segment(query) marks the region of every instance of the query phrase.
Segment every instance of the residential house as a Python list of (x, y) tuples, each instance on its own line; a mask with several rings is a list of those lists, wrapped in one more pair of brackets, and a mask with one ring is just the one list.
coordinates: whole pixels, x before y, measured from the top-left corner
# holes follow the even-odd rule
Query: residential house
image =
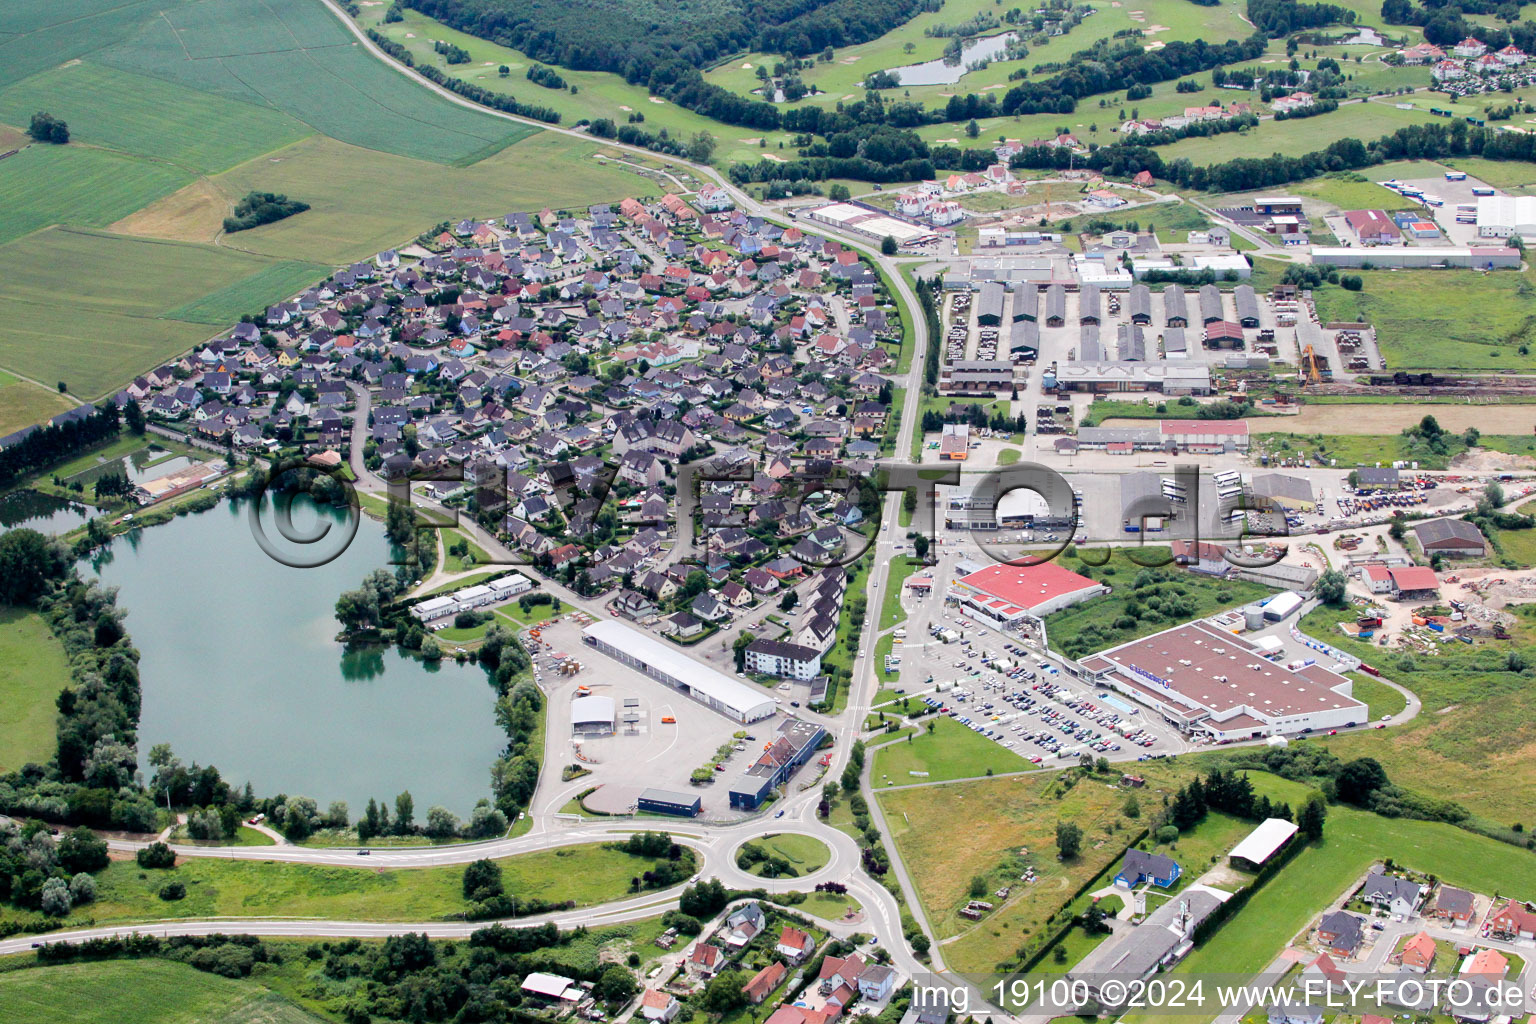
[(1416, 912), (1418, 902), (1423, 892), (1422, 886), (1407, 879), (1382, 873), (1377, 869), (1370, 874), (1358, 894), (1360, 899), (1387, 910), (1396, 916), (1409, 917)]
[(1351, 956), (1360, 948), (1364, 938), (1362, 923), (1363, 919), (1356, 915), (1342, 910), (1337, 910), (1324, 915), (1318, 926), (1317, 939), (1332, 953), (1342, 956)]
[(742, 989), (750, 1004), (757, 1005), (765, 1001), (781, 983), (787, 974), (787, 967), (781, 961), (774, 961), (756, 973)]
[(641, 1016), (646, 1020), (662, 1022), (666, 1024), (676, 1017), (680, 1009), (680, 1003), (671, 994), (648, 988), (643, 993), (639, 1007)]
[(1180, 877), (1181, 867), (1169, 857), (1132, 848), (1126, 851), (1121, 871), (1114, 877), (1115, 884), (1131, 889), (1145, 882), (1160, 887), (1170, 887)]
[(793, 965), (802, 962), (814, 951), (816, 943), (810, 935), (802, 930), (789, 926), (784, 926), (775, 948), (777, 953)]

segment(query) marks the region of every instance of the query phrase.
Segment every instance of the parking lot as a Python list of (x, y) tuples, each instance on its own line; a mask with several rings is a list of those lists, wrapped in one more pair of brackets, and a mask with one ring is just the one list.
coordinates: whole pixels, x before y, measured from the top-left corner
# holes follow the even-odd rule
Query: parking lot
[[(591, 810), (619, 814), (631, 812), (641, 791), (652, 786), (700, 796), (703, 806), (701, 817), (718, 820), (742, 817), (728, 806), (727, 784), (749, 765), (765, 740), (778, 728), (778, 716), (743, 726), (582, 643), (581, 630), (593, 620), (580, 613), (569, 613), (541, 629), (539, 638), (523, 635), (534, 653), (536, 679), (549, 699), (547, 757), (552, 758), (551, 772), (574, 763), (590, 773), (552, 790), (546, 810), (557, 811), (583, 791), (596, 788), (584, 801)], [(571, 702), (588, 694), (612, 698), (618, 719), (613, 736), (572, 736)], [(689, 779), (695, 769), (719, 764), (712, 783), (694, 787)], [(718, 748), (730, 745), (729, 757), (715, 758)], [(568, 662), (580, 663), (580, 670), (561, 669)], [(635, 722), (624, 722), (625, 714), (634, 714)]]

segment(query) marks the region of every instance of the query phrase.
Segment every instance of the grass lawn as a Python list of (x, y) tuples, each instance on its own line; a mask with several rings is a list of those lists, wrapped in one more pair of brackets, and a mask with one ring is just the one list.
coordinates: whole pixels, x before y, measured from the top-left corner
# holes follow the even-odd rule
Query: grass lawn
[(257, 981), (228, 979), (169, 960), (147, 959), (29, 967), (0, 974), (0, 1004), (5, 1005), (7, 1024), (50, 1024), (66, 1020), (76, 1024), (117, 1024), (128, 1020), (140, 1024), (304, 1024), (321, 1020)]
[[(1144, 568), (1129, 560), (1131, 554), (1146, 560), (1166, 556), (1168, 549), (1149, 545), (1145, 548), (1087, 549), (1078, 549), (1077, 559), (1062, 559), (1064, 567), (1089, 574), (1113, 587), (1113, 593), (1095, 598), (1047, 616), (1044, 624), (1053, 644), (1074, 657), (1145, 636), (1176, 624), (1271, 596), (1272, 588), (1240, 580), (1219, 580), (1174, 567)], [(1133, 601), (1140, 609), (1140, 617), (1128, 618), (1125, 611)], [(1093, 565), (1107, 557), (1108, 561), (1099, 568)]]
[(897, 556), (891, 560), (878, 628), (882, 631), (893, 627), (906, 619), (906, 613), (900, 604), (905, 582), (921, 565), (904, 556)]
[[(953, 970), (987, 972), (1018, 962), (1020, 949), (1037, 944), (1044, 925), (1073, 891), (1116, 861), (1141, 824), (1122, 815), (1126, 792), (1102, 778), (1065, 771), (902, 790), (876, 791), (891, 835), (913, 878), (927, 917), (941, 938), (952, 939), (942, 947), (946, 963)], [(1003, 884), (1016, 885), (1024, 866), (1033, 866), (1040, 878), (1030, 886), (1021, 887), (978, 924), (960, 918), (973, 878), (981, 875), (990, 891)], [(1137, 768), (1148, 784), (1136, 792), (1143, 810), (1156, 805), (1189, 777), (1192, 767), (1175, 762), (1147, 762)], [(1068, 862), (1058, 861), (1054, 844), (1055, 825), (1060, 819), (1076, 822), (1084, 832), (1081, 855)]]
[[(461, 866), (373, 870), (366, 867), (321, 867), (289, 863), (188, 858), (169, 871), (142, 870), (132, 861), (117, 861), (97, 875), (98, 899), (65, 919), (65, 926), (158, 919), (220, 916), (306, 917), (374, 921), (439, 919), (464, 910)], [(507, 891), (525, 899), (572, 900), (580, 907), (622, 898), (628, 891), (630, 879), (649, 866), (650, 862), (594, 843), (498, 859)], [(159, 888), (172, 878), (186, 884), (187, 897), (170, 903), (157, 898)], [(0, 914), (1, 922), (18, 913), (8, 908)]]
[(1377, 181), (1402, 176), (1383, 172), (1377, 168), (1369, 168), (1370, 175), (1353, 172), (1339, 172), (1325, 175), (1296, 184), (1289, 189), (1291, 193), (1320, 200), (1344, 211), (1363, 209), (1401, 210), (1411, 208), (1410, 204), (1398, 194), (1379, 185)]
[[(185, 827), (179, 827), (173, 831), (169, 841), (176, 844), (199, 846), (227, 846), (248, 847), (271, 846), (275, 845), (274, 841), (264, 833), (245, 825), (240, 825), (234, 840), (209, 841), (190, 839)], [(354, 833), (352, 846), (357, 844)]]
[(442, 531), (442, 538), (446, 549), (461, 543), (467, 545), (468, 556), (472, 561), (466, 563), (465, 558), (451, 552), (447, 555), (444, 565), (445, 572), (458, 573), (477, 565), (483, 565), (490, 561), (490, 556), (472, 539), (460, 530), (451, 529)]
[(1520, 354), (1519, 348), (1536, 339), (1536, 283), (1530, 270), (1481, 274), (1454, 271), (1361, 271), (1365, 286), (1359, 293), (1328, 285), (1313, 292), (1322, 321), (1368, 321), (1375, 326), (1387, 365), (1392, 368), (1469, 369), (1488, 371), (1512, 367), (1526, 372), (1536, 368), (1536, 356)]
[[(814, 837), (797, 834), (768, 834), (745, 845), (761, 849), (769, 855), (788, 861), (800, 875), (809, 874), (821, 869), (830, 857), (830, 851), (824, 843)], [(748, 869), (750, 874), (762, 875), (763, 862), (758, 862)]]
[(41, 421), (73, 407), (74, 403), (53, 389), (42, 387), (18, 378), (12, 374), (0, 370), (0, 437), (22, 428)]
[(1395, 715), (1403, 711), (1407, 703), (1406, 699), (1401, 693), (1377, 679), (1363, 673), (1349, 673), (1349, 678), (1353, 681), (1352, 696), (1366, 703), (1368, 708), (1367, 721), (1377, 721), (1384, 715)]
[[(492, 569), (482, 573), (478, 573), (453, 581), (445, 583), (427, 592), (426, 596), (431, 596), (472, 586), (483, 582), (499, 573), (501, 569)], [(506, 609), (497, 609), (499, 613)]]
[(0, 772), (13, 771), (30, 762), (43, 763), (54, 753), (55, 739), (56, 697), (70, 682), (69, 663), (62, 647), (37, 612), (0, 604)]
[(795, 906), (795, 910), (829, 921), (840, 920), (850, 909), (858, 910), (863, 908), (858, 900), (846, 894), (840, 894), (820, 892), (812, 892), (805, 901)]
[(1492, 538), (1502, 556), (1524, 566), (1536, 565), (1536, 529), (1518, 530), (1494, 529)]
[(877, 749), (871, 770), (872, 783), (876, 786), (898, 786), (920, 781), (942, 781), (982, 776), (991, 773), (1024, 771), (1034, 766), (1020, 755), (946, 717), (940, 717), (933, 721), (933, 731), (922, 730), (907, 741), (901, 741)]

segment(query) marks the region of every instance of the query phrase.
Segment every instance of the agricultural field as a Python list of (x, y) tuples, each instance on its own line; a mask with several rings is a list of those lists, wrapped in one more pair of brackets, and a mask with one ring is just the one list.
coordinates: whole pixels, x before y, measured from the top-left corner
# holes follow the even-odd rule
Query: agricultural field
[(54, 751), (56, 697), (70, 682), (69, 665), (63, 649), (39, 613), (0, 604), (0, 773), (13, 771), (28, 763), (45, 763)]
[(49, 0), (9, 0), (0, 11), (0, 89), (18, 82), (31, 75), (81, 57), (126, 38), (158, 12), (182, 6), (188, 0), (81, 0), (65, 5)]
[(130, 961), (109, 961), (29, 967), (0, 973), (0, 1002), (7, 1006), (7, 1024), (48, 1024), (64, 1019), (79, 1024), (118, 1024), (127, 1020), (140, 1024), (310, 1024), (321, 1021), (275, 991), (255, 981), (229, 979), (170, 960), (150, 959)]
[(50, 225), (65, 223), (88, 227), (104, 227), (142, 207), (183, 187), (191, 176), (172, 166), (80, 146), (31, 145), (0, 163), (0, 191), (7, 199), (0, 207), (0, 246)]
[[(166, 312), (261, 271), (271, 263), (263, 257), (222, 248), (135, 239), (70, 228), (53, 228), (0, 248), (0, 273), (7, 281), (6, 294), (0, 300), (0, 365), (40, 381), (66, 380), (74, 394), (93, 399), (214, 333), (207, 326), (159, 318)], [(68, 267), (76, 283), (67, 302), (60, 302), (58, 267)]]
[(931, 723), (934, 727), (931, 732), (923, 729), (905, 739), (876, 749), (871, 769), (872, 784), (876, 787), (908, 785), (917, 782), (936, 782), (1029, 770), (1034, 766), (1018, 754), (946, 717), (939, 717)]
[(162, 79), (202, 92), (272, 108), (338, 140), (368, 149), (445, 164), (468, 164), (534, 133), (537, 129), (456, 104), (401, 75), (367, 53), (348, 29), (317, 0), (270, 0), (257, 6), (236, 0), (200, 0), (146, 21), (141, 31), (126, 41), (99, 51), (92, 59), (119, 69)]
[(1536, 340), (1536, 291), (1530, 270), (1455, 275), (1453, 280), (1433, 270), (1361, 271), (1365, 286), (1358, 293), (1329, 285), (1314, 292), (1320, 318), (1325, 321), (1368, 321), (1375, 326), (1387, 366), (1395, 368), (1498, 370), (1508, 368), (1526, 372), (1536, 368), (1529, 345)]
[[(1101, 777), (1063, 771), (876, 793), (892, 836), (915, 884), (923, 908), (941, 943), (946, 964), (953, 970), (991, 972), (1000, 963), (1016, 961), (1016, 950), (1036, 939), (1047, 921), (1071, 894), (1114, 862), (1142, 826), (1122, 813), (1128, 794)], [(974, 877), (984, 878), (989, 891), (1003, 884), (1015, 884), (1025, 865), (1033, 866), (1039, 877), (1035, 884), (1015, 888), (1014, 894), (978, 924), (959, 917)], [(1187, 780), (1193, 769), (1171, 761), (1137, 766), (1147, 785), (1135, 791), (1142, 809), (1153, 807)], [(1057, 821), (1075, 821), (1083, 830), (1082, 854), (1068, 862), (1058, 861), (1054, 842)]]
[(237, 197), (253, 189), (283, 192), (311, 203), (311, 210), (286, 220), (239, 233), (240, 247), (284, 258), (337, 264), (361, 258), (399, 244), (441, 222), (465, 216), (499, 216), (509, 211), (572, 206), (658, 193), (657, 187), (614, 164), (593, 159), (596, 146), (565, 136), (542, 132), (469, 167), (446, 168), (428, 161), (365, 151), (324, 136), (309, 138), (212, 179), (226, 196)]
[(260, 312), (275, 299), (292, 295), (327, 277), (331, 272), (329, 267), (300, 261), (281, 261), (269, 263), (245, 278), (163, 313), (164, 318), (211, 325), (217, 329), (239, 320), (242, 315)]
[(166, 162), (190, 173), (215, 173), (313, 133), (307, 125), (271, 107), (229, 99), (156, 78), (126, 72), (87, 61), (62, 66), (31, 77), (0, 92), (0, 121), (25, 126), (34, 111), (49, 110), (68, 120), (72, 142)]
[(75, 404), (52, 388), (40, 386), (19, 378), (12, 374), (0, 370), (0, 437), (72, 408)]

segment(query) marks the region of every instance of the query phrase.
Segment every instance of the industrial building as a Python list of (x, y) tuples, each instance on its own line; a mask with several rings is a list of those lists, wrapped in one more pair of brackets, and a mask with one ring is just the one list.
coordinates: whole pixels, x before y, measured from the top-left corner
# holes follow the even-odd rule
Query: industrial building
[(1269, 818), (1260, 824), (1229, 852), (1229, 863), (1240, 870), (1257, 871), (1261, 868), (1297, 834), (1298, 828), (1294, 823), (1281, 818)]
[(1536, 235), (1536, 197), (1520, 196), (1488, 196), (1477, 199), (1476, 222), (1479, 236), (1486, 238), (1504, 238), (1512, 235), (1531, 236)]
[(1257, 475), (1251, 480), (1250, 493), (1256, 500), (1255, 507), (1277, 506), (1281, 508), (1296, 510), (1314, 508), (1316, 501), (1313, 483), (1303, 478), (1277, 473)]
[(947, 392), (985, 392), (1009, 390), (1014, 386), (1014, 363), (1009, 360), (958, 360), (944, 365), (941, 370), (938, 389)]
[(600, 620), (583, 630), (583, 641), (616, 660), (688, 696), (734, 721), (748, 723), (771, 717), (775, 712), (775, 701), (760, 688), (737, 681), (622, 623)]
[(733, 809), (754, 810), (771, 794), (772, 790), (787, 783), (797, 770), (813, 757), (826, 735), (825, 729), (813, 722), (792, 718), (781, 722), (776, 737), (766, 744), (760, 756), (729, 788), (729, 804)]
[(573, 735), (580, 736), (611, 736), (615, 730), (615, 704), (611, 697), (592, 695), (579, 697), (571, 703), (571, 724)]
[(1015, 624), (1030, 616), (1041, 617), (1107, 592), (1107, 586), (1068, 570), (1052, 561), (1034, 565), (994, 564), (962, 576), (952, 582), (949, 596), (971, 612), (995, 625), (1006, 626)]
[(759, 639), (748, 645), (745, 655), (745, 666), (749, 672), (778, 677), (809, 681), (819, 674), (821, 665), (821, 652), (815, 648), (791, 643)]
[(686, 794), (655, 788), (646, 788), (640, 795), (637, 802), (637, 811), (644, 813), (653, 813), (695, 818), (701, 811), (701, 798), (695, 795)]
[(1407, 247), (1350, 248), (1346, 247), (1313, 247), (1311, 254), (1313, 264), (1343, 268), (1419, 268), (1518, 269), (1521, 263), (1521, 251), (1503, 247), (1477, 247), (1469, 248), (1417, 246)]
[[(1069, 978), (1082, 981), (1095, 999), (1103, 997), (1099, 987), (1111, 978), (1120, 986), (1113, 1010), (1120, 1010), (1126, 995), (1125, 982), (1143, 979), (1183, 958), (1192, 948), (1195, 931), (1231, 894), (1196, 884), (1158, 906), (1138, 927), (1121, 930), (1099, 945), (1068, 973)], [(1064, 1006), (1057, 1008), (1064, 1013), (1074, 1008)]]
[(1189, 324), (1184, 290), (1179, 285), (1169, 285), (1161, 292), (1166, 325), (1170, 327), (1186, 328)]
[(1368, 720), (1368, 707), (1352, 697), (1352, 681), (1311, 661), (1291, 667), (1271, 662), (1250, 642), (1202, 621), (1181, 625), (1080, 660), (1074, 672), (1095, 685), (1117, 691), (1152, 709), (1184, 732), (1228, 741), (1351, 726)]
[(1210, 371), (1206, 364), (1190, 360), (1155, 362), (1085, 360), (1067, 362), (1060, 365), (1054, 379), (1055, 386), (1066, 390), (1105, 393), (1136, 391), (1152, 391), (1172, 395), (1206, 395), (1212, 390)]
[(990, 281), (982, 284), (977, 304), (977, 323), (982, 326), (999, 326), (1004, 316), (1007, 298), (1004, 286), (1000, 283)]
[(1471, 523), (1462, 520), (1440, 519), (1416, 524), (1413, 528), (1415, 535), (1426, 555), (1436, 554), (1475, 557), (1481, 557), (1487, 553), (1487, 544), (1479, 529)]

